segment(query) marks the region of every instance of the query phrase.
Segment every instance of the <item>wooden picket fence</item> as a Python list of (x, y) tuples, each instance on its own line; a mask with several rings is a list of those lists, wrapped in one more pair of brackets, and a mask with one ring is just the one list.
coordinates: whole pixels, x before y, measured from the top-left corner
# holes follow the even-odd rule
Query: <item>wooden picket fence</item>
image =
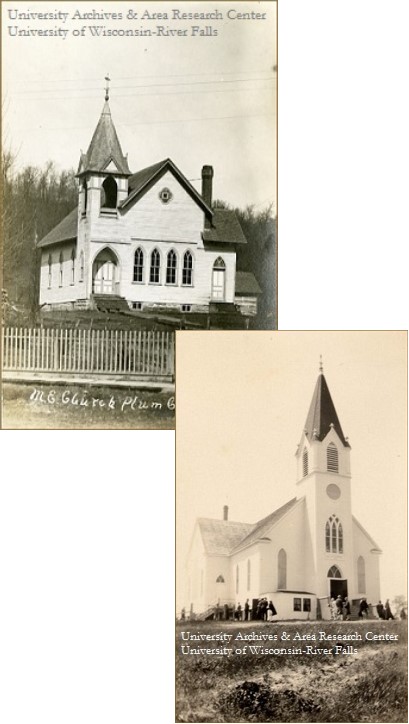
[(4, 372), (34, 372), (64, 375), (109, 375), (131, 379), (145, 377), (173, 379), (174, 373), (174, 333), (161, 331), (110, 330), (12, 327), (4, 327), (2, 338), (2, 359)]

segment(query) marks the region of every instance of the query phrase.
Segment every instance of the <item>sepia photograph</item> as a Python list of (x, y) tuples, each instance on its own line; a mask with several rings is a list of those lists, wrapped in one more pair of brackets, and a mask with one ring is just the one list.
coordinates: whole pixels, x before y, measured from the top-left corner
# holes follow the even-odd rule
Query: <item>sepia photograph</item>
[[(308, 721), (313, 722), (407, 722), (407, 395), (407, 332), (274, 332), (236, 333), (234, 346), (230, 334), (177, 334), (176, 521), (176, 722)], [(206, 366), (208, 383), (205, 389), (196, 363)]]
[(2, 312), (3, 385), (3, 426), (7, 428), (174, 428), (174, 339), (176, 330), (273, 329), (277, 328), (276, 245), (276, 2), (268, 0), (259, 3), (165, 2), (102, 3), (66, 2), (2, 3), (3, 255)]

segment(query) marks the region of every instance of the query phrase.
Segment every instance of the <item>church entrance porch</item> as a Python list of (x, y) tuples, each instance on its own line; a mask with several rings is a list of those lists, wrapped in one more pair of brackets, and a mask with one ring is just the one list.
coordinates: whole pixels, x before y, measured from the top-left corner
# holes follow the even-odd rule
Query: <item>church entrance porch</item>
[(119, 267), (116, 255), (109, 249), (103, 249), (97, 256), (94, 261), (92, 271), (92, 288), (93, 294), (100, 294), (109, 295), (114, 294), (119, 295)]

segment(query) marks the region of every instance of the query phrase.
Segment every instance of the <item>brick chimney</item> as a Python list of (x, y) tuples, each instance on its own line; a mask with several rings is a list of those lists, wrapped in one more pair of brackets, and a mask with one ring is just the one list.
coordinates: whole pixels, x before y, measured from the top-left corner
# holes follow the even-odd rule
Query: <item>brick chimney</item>
[[(202, 197), (208, 207), (212, 208), (212, 181), (214, 173), (212, 166), (205, 165), (202, 169)], [(208, 228), (211, 226), (211, 221), (205, 214), (205, 227)]]
[(229, 506), (225, 505), (223, 507), (223, 520), (226, 521), (228, 520), (228, 507)]

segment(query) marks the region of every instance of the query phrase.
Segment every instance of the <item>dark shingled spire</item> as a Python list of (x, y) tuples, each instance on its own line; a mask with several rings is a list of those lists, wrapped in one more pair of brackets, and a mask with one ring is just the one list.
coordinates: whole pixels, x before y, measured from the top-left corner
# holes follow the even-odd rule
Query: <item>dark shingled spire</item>
[(94, 133), (89, 147), (87, 153), (82, 155), (80, 165), (80, 173), (91, 171), (103, 172), (112, 159), (120, 174), (130, 175), (127, 159), (123, 154), (117, 134), (112, 119), (108, 100), (105, 101), (101, 116)]
[(315, 388), (305, 425), (305, 432), (310, 442), (314, 439), (323, 440), (330, 430), (332, 424), (345, 447), (350, 447), (348, 442), (345, 438), (329, 391), (328, 386), (323, 373), (320, 373)]

